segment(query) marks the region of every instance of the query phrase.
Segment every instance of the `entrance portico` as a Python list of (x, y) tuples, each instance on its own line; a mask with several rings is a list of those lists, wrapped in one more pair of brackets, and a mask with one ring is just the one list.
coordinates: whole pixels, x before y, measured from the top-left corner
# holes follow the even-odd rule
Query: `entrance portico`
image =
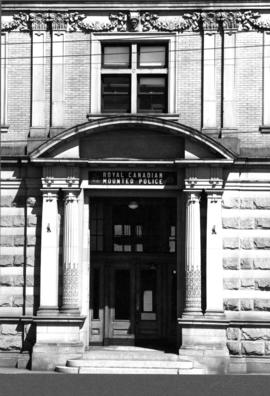
[[(146, 344), (155, 341), (166, 343), (174, 342), (175, 347), (180, 347), (180, 354), (194, 355), (199, 350), (225, 351), (225, 331), (222, 323), (223, 305), (222, 299), (221, 204), (223, 181), (223, 168), (232, 162), (232, 154), (212, 140), (174, 122), (132, 116), (92, 122), (62, 133), (61, 139), (53, 139), (32, 153), (32, 162), (43, 167), (42, 189), (43, 195), (40, 291), (40, 307), (36, 317), (37, 331), (37, 341), (33, 353), (33, 368), (44, 368), (58, 364), (64, 364), (68, 358), (81, 356), (89, 344)], [(95, 215), (93, 207), (98, 204), (103, 207), (103, 225), (107, 238), (99, 231), (107, 248), (103, 251), (94, 251), (93, 244), (95, 236), (93, 219), (100, 228), (100, 214)], [(131, 201), (139, 202), (140, 208), (135, 215), (126, 209)], [(170, 239), (175, 238), (175, 251), (169, 252)], [(159, 251), (161, 240), (168, 247), (163, 251)], [(155, 245), (153, 234), (159, 242)], [(107, 147), (103, 148), (108, 136)], [(204, 337), (210, 330), (210, 337)], [(142, 238), (148, 236), (148, 242)], [(206, 215), (206, 222), (201, 220)], [(149, 242), (149, 235), (154, 240)], [(159, 151), (163, 156), (157, 157)], [(174, 235), (171, 227), (175, 227)]]

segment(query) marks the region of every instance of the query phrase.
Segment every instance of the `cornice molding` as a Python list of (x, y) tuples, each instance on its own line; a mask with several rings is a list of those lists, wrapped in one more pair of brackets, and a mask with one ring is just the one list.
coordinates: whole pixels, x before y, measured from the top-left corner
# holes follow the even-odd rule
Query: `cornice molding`
[(43, 30), (64, 30), (72, 32), (81, 31), (88, 33), (93, 32), (154, 32), (215, 31), (231, 30), (244, 31), (249, 31), (253, 30), (260, 31), (270, 30), (270, 20), (264, 19), (259, 12), (251, 11), (222, 11), (199, 12), (185, 13), (183, 15), (175, 17), (167, 16), (160, 16), (156, 13), (137, 11), (126, 11), (114, 13), (110, 13), (104, 22), (95, 21), (93, 16), (87, 16), (83, 13), (75, 12), (20, 12), (13, 15), (12, 19), (7, 22), (3, 21), (2, 27), (2, 31), (11, 31), (15, 30), (20, 31)]

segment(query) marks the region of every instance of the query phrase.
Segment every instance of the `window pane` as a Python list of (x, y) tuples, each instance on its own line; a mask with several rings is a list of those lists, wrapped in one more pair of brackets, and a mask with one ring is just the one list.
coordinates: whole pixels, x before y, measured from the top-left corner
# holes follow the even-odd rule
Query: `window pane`
[(167, 106), (167, 96), (166, 77), (160, 76), (146, 76), (142, 77), (139, 77), (138, 90), (138, 111), (145, 112), (143, 111), (162, 112), (166, 112)]
[(106, 67), (116, 67), (125, 68), (129, 67), (130, 63), (130, 47), (128, 46), (104, 46), (103, 49), (103, 66)]
[(102, 112), (130, 112), (130, 80), (129, 76), (102, 76)]
[(165, 78), (163, 77), (152, 77), (148, 76), (150, 77), (140, 77), (140, 92), (154, 92), (152, 91), (159, 92), (163, 92), (165, 87)]
[(139, 66), (142, 67), (166, 67), (166, 46), (140, 46), (139, 61)]

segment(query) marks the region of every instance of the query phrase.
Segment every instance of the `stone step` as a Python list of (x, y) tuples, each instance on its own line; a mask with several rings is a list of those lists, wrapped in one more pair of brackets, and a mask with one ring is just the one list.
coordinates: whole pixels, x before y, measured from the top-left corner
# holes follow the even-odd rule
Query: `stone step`
[(79, 367), (83, 368), (87, 367), (104, 368), (129, 368), (148, 369), (152, 368), (167, 369), (190, 369), (194, 367), (191, 361), (180, 360), (176, 361), (154, 360), (115, 360), (99, 360), (77, 359), (71, 359), (67, 361), (67, 367)]
[(144, 368), (110, 367), (75, 367), (57, 366), (55, 370), (59, 373), (68, 374), (136, 374), (147, 375), (151, 374), (166, 375), (175, 375), (179, 374), (179, 369), (175, 368)]
[(127, 360), (131, 359), (146, 360), (169, 360), (174, 361), (179, 360), (179, 356), (175, 354), (171, 354), (158, 351), (151, 351), (153, 350), (145, 351), (138, 351), (112, 350), (94, 350), (83, 353), (83, 359), (94, 360), (102, 359), (107, 360), (112, 359), (112, 360), (116, 359)]

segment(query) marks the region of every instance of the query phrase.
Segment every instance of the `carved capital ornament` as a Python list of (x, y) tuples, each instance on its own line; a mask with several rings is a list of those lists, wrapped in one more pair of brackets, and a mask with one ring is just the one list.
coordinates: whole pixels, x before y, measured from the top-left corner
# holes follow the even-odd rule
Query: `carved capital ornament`
[(107, 18), (104, 22), (95, 21), (91, 15), (87, 16), (83, 13), (75, 12), (21, 12), (14, 14), (11, 21), (2, 23), (2, 31), (9, 31), (18, 30), (20, 31), (43, 30), (64, 30), (73, 32), (78, 31), (89, 32), (132, 32), (136, 31), (147, 32), (151, 31), (153, 32), (218, 31), (228, 30), (249, 31), (253, 30), (262, 31), (266, 31), (270, 30), (270, 20), (263, 18), (259, 12), (250, 11), (228, 11), (218, 10), (220, 11), (199, 12), (185, 13), (180, 16), (160, 16), (156, 13), (139, 11), (123, 11), (109, 14)]

